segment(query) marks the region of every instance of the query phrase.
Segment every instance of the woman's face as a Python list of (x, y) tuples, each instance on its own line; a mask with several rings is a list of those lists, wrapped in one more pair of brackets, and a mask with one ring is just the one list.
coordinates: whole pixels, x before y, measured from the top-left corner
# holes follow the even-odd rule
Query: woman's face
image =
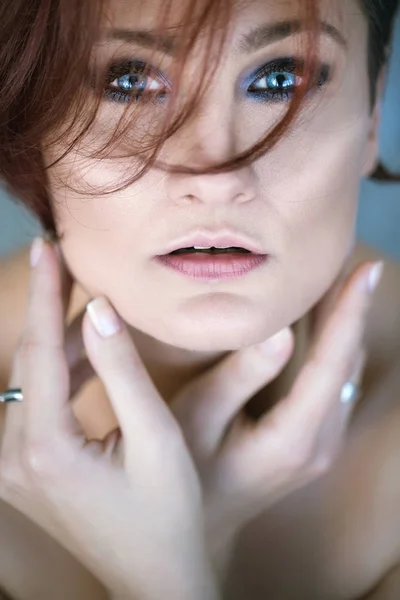
[[(374, 121), (370, 106), (367, 60), (367, 24), (355, 0), (327, 0), (322, 6), (321, 19), (338, 29), (341, 35), (324, 33), (320, 40), (321, 81), (306, 101), (298, 121), (273, 150), (250, 166), (228, 173), (212, 175), (172, 174), (154, 168), (140, 180), (121, 192), (103, 196), (78, 195), (59, 183), (60, 177), (73, 186), (117, 186), (133, 163), (122, 159), (99, 160), (84, 158), (83, 153), (117, 121), (126, 104), (105, 99), (91, 134), (67, 157), (49, 171), (55, 210), (63, 237), (62, 248), (71, 272), (90, 296), (106, 295), (129, 325), (161, 341), (177, 347), (203, 351), (228, 351), (260, 341), (302, 317), (321, 298), (338, 274), (352, 246), (360, 178), (371, 170), (375, 157)], [(288, 37), (257, 35), (258, 48), (243, 50), (243, 38), (260, 26), (297, 18), (301, 4), (297, 1), (256, 0), (237, 4), (233, 26), (224, 56), (200, 108), (190, 121), (166, 143), (159, 158), (165, 162), (199, 167), (224, 161), (258, 141), (288, 109), (284, 98), (272, 94), (296, 82), (286, 58), (304, 59), (306, 35), (300, 32)], [(235, 279), (195, 280), (159, 264), (153, 256), (167, 252), (172, 243), (200, 229), (216, 231), (230, 229), (251, 239), (270, 258), (257, 269)], [(154, 27), (158, 0), (144, 3), (116, 0), (105, 27), (136, 30)], [(147, 60), (151, 51), (134, 42), (115, 40), (98, 46), (99, 61)], [(172, 62), (171, 56), (159, 54), (154, 67), (162, 72), (147, 81), (148, 89), (161, 89), (168, 80)], [(152, 124), (165, 108), (165, 102), (134, 109), (143, 110), (142, 125)], [(202, 53), (194, 53), (189, 62), (183, 90), (190, 90), (201, 66), (196, 60)], [(115, 79), (112, 86), (122, 93), (131, 80), (128, 74)], [(46, 156), (46, 161), (57, 157), (56, 150)]]

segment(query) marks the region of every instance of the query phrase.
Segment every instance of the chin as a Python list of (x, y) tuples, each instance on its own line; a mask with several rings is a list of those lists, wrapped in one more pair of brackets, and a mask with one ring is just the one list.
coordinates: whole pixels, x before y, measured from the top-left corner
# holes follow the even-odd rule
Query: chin
[(217, 353), (233, 351), (259, 343), (272, 336), (287, 325), (282, 319), (268, 319), (265, 312), (257, 317), (254, 313), (250, 314), (233, 315), (225, 314), (224, 316), (206, 315), (202, 318), (192, 319), (181, 317), (167, 322), (163, 321), (162, 328), (159, 323), (157, 329), (153, 331), (146, 330), (146, 334), (150, 335), (161, 342), (174, 347), (194, 352)]

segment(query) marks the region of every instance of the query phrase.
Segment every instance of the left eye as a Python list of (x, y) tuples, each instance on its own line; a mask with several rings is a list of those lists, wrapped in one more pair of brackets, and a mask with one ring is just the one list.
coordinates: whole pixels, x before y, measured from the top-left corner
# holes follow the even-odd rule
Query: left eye
[[(254, 75), (251, 85), (245, 89), (252, 99), (263, 102), (271, 101), (282, 102), (290, 99), (296, 88), (302, 84), (304, 72), (304, 61), (293, 59), (295, 58), (283, 58), (268, 64), (263, 67)], [(319, 73), (312, 87), (315, 89), (321, 89), (329, 79), (330, 70), (328, 65), (322, 65)]]
[(266, 90), (266, 89), (271, 91), (282, 92), (290, 90), (301, 84), (302, 79), (298, 76), (292, 73), (282, 71), (278, 71), (269, 74), (259, 79), (251, 86), (253, 90)]

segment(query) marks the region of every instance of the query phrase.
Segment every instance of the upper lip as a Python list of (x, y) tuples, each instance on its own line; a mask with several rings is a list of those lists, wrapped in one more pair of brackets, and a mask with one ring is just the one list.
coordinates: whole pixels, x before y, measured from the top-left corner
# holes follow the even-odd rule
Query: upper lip
[(175, 241), (164, 251), (159, 254), (164, 255), (182, 249), (196, 246), (203, 247), (241, 247), (255, 254), (263, 255), (264, 253), (254, 242), (242, 234), (240, 233), (236, 233), (227, 229), (218, 231), (204, 230), (197, 230)]

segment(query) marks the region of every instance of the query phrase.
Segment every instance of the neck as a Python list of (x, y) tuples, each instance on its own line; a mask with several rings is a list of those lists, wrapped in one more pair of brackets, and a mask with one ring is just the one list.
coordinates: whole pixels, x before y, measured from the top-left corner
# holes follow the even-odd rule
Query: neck
[(144, 364), (156, 386), (165, 401), (169, 402), (182, 386), (199, 376), (220, 361), (227, 353), (219, 353), (199, 352), (175, 347), (164, 343), (134, 328), (130, 328), (132, 338)]
[[(161, 395), (168, 404), (180, 388), (206, 371), (221, 361), (227, 353), (212, 353), (198, 352), (175, 347), (162, 342), (130, 326), (132, 338), (144, 364), (150, 376)], [(292, 326), (295, 334), (296, 343), (294, 352), (288, 364), (278, 378), (268, 386), (268, 404), (273, 404), (274, 400), (288, 392), (302, 363), (309, 344), (312, 311), (305, 315)], [(80, 287), (76, 286), (73, 293), (67, 322), (70, 323), (74, 317), (82, 311), (91, 298)], [(266, 388), (252, 399), (253, 412), (266, 409)]]
[[(132, 336), (141, 357), (154, 383), (165, 401), (169, 403), (180, 389), (185, 385), (219, 362), (227, 354), (215, 354), (196, 352), (169, 346), (137, 330), (132, 330)], [(292, 326), (295, 337), (295, 348), (292, 356), (285, 368), (277, 378), (253, 397), (248, 406), (248, 412), (250, 416), (256, 417), (272, 406), (283, 397), (288, 394), (303, 363), (308, 349), (311, 335), (313, 313), (311, 310)]]

